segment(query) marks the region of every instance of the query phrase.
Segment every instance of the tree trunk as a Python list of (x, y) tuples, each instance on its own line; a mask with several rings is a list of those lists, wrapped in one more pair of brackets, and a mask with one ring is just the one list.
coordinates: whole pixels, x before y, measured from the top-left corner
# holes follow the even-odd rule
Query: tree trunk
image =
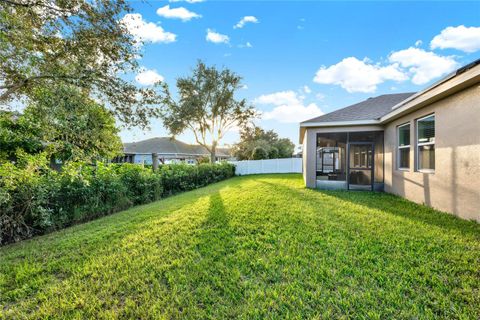
[(218, 144), (214, 141), (212, 144), (211, 148), (210, 163), (214, 164), (216, 160), (216, 144)]

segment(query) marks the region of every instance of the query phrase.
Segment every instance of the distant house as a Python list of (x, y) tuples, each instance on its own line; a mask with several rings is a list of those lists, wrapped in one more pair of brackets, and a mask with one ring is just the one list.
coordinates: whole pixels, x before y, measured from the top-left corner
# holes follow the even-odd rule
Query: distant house
[[(184, 162), (191, 164), (195, 164), (201, 158), (210, 157), (210, 154), (205, 147), (198, 145), (193, 145), (168, 137), (157, 137), (137, 142), (125, 143), (124, 144), (123, 156), (116, 157), (113, 162), (122, 163), (124, 162), (142, 164), (152, 164), (152, 154), (156, 153), (158, 156), (159, 162), (163, 164), (171, 163)], [(216, 157), (217, 161), (224, 160), (231, 158), (230, 151), (228, 148), (216, 148)]]
[(467, 219), (474, 219), (480, 222), (480, 141), (480, 59), (453, 73), (420, 92), (382, 95), (300, 123), (300, 141), (303, 145), (303, 173), (306, 186), (311, 188), (361, 190), (382, 190), (399, 195), (415, 202), (422, 203)]

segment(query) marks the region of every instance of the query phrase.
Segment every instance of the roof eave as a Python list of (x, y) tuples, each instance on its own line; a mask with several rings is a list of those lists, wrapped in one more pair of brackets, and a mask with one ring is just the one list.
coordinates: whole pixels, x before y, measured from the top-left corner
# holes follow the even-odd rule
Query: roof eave
[(404, 115), (419, 109), (462, 90), (479, 83), (480, 81), (480, 65), (477, 64), (471, 68), (456, 74), (436, 83), (436, 84), (401, 102), (393, 107), (392, 111), (380, 118), (380, 123), (384, 124), (394, 120)]
[(369, 125), (376, 125), (381, 123), (380, 120), (375, 119), (373, 120), (364, 120), (342, 121), (320, 122), (306, 122), (300, 123), (300, 127), (336, 127), (350, 126)]

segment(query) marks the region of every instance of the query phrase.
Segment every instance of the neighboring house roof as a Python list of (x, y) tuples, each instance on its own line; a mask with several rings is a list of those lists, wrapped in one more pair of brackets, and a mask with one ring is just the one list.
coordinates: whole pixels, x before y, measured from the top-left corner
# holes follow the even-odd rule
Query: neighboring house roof
[[(198, 145), (191, 145), (169, 137), (157, 137), (141, 141), (129, 143), (124, 143), (124, 153), (129, 154), (149, 154), (153, 153), (164, 154), (170, 154), (193, 155), (197, 156), (202, 155), (206, 156), (210, 154), (205, 147)], [(225, 148), (217, 148), (216, 155), (222, 157), (230, 157), (229, 149)]]
[(307, 120), (301, 123), (335, 122), (340, 121), (376, 120), (377, 120), (391, 111), (393, 107), (402, 101), (415, 94), (413, 91), (408, 93), (388, 94), (370, 98), (366, 100), (323, 115), (312, 119)]

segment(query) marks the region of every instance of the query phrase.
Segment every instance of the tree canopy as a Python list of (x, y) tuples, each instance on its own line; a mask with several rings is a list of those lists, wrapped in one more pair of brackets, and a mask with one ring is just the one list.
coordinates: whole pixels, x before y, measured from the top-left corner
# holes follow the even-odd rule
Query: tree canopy
[(91, 96), (105, 102), (119, 120), (129, 126), (137, 125), (146, 126), (150, 117), (158, 115), (157, 103), (159, 98), (155, 87), (141, 89), (122, 77), (125, 73), (138, 71), (138, 43), (128, 31), (126, 25), (122, 23), (121, 16), (130, 11), (127, 1), (121, 0), (0, 0), (0, 105), (3, 109), (13, 101), (18, 101), (24, 98), (31, 99), (38, 88), (50, 88), (61, 85), (69, 85), (83, 90)]
[(268, 154), (266, 150), (262, 147), (261, 147), (258, 146), (253, 149), (252, 154), (251, 156), (252, 160), (259, 160), (268, 159)]
[(272, 130), (266, 131), (259, 127), (256, 126), (252, 127), (246, 127), (241, 131), (240, 140), (234, 147), (234, 156), (239, 160), (249, 160), (254, 159), (254, 151), (258, 148), (262, 148), (267, 154), (265, 158), (275, 159), (276, 158), (288, 158), (292, 156), (294, 151), (294, 144), (287, 138), (279, 138), (278, 134)]
[(0, 146), (2, 151), (1, 158), (13, 160), (19, 150), (29, 154), (34, 154), (44, 151), (50, 154), (52, 158), (64, 161), (79, 160), (89, 161), (104, 158), (110, 159), (121, 151), (121, 143), (112, 113), (102, 105), (89, 98), (88, 95), (71, 86), (61, 86), (53, 90), (37, 89), (35, 93), (35, 98), (25, 109), (22, 114), (9, 112), (2, 112), (0, 118)]
[(241, 77), (228, 69), (218, 70), (215, 66), (209, 67), (200, 60), (190, 76), (177, 79), (178, 99), (174, 99), (166, 83), (162, 84), (164, 95), (162, 117), (164, 125), (172, 135), (177, 135), (187, 130), (193, 132), (197, 143), (205, 147), (211, 153), (211, 162), (215, 161), (216, 148), (227, 132), (234, 127), (244, 128), (256, 114), (255, 108), (247, 103), (245, 99), (239, 100), (235, 99), (235, 93), (241, 86)]

